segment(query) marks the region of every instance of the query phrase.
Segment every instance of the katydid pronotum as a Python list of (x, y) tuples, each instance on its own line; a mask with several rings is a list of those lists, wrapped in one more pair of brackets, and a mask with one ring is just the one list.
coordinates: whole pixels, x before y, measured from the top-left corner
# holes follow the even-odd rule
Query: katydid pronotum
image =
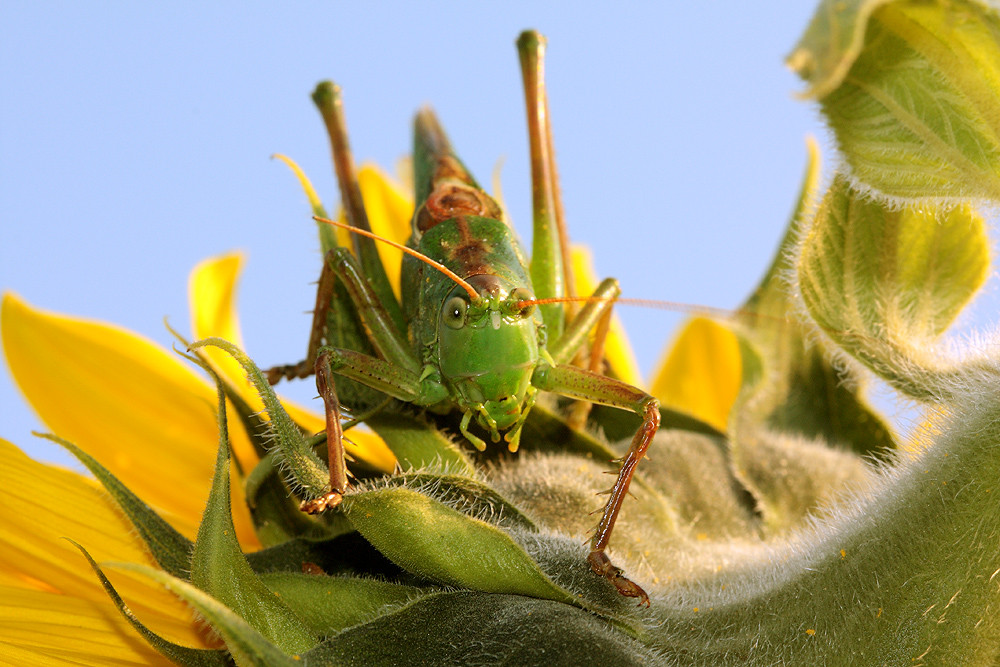
[[(530, 266), (499, 205), (480, 188), (456, 156), (431, 110), (422, 110), (416, 117), (413, 161), (416, 207), (408, 246), (423, 258), (403, 255), (401, 305), (389, 289), (371, 239), (356, 237), (357, 258), (342, 247), (330, 251), (324, 261), (307, 358), (298, 364), (273, 368), (268, 373), (270, 382), (314, 374), (326, 406), (330, 488), (324, 496), (303, 502), (303, 510), (315, 512), (337, 505), (348, 488), (335, 375), (420, 407), (450, 406), (462, 412), (460, 433), (480, 451), (487, 444), (469, 429), (473, 419), (496, 443), (503, 437), (511, 451), (517, 450), (522, 427), (540, 390), (634, 412), (643, 420), (629, 447), (590, 544), (589, 564), (594, 573), (607, 578), (621, 594), (648, 605), (648, 595), (613, 565), (604, 551), (635, 471), (660, 423), (659, 402), (645, 391), (598, 373), (593, 351), (590, 370), (572, 363), (593, 329), (604, 329), (619, 288), (615, 280), (607, 278), (577, 312), (566, 316), (566, 250), (543, 73), (544, 37), (527, 30), (518, 40), (528, 119), (533, 193), (533, 242)], [(349, 146), (338, 88), (322, 83), (316, 94), (330, 97), (319, 105), (330, 134), (337, 176), (348, 226), (370, 232)], [(345, 290), (357, 311), (370, 345), (368, 351), (332, 346), (331, 302), (335, 289)], [(425, 259), (439, 263), (455, 274), (450, 278)]]

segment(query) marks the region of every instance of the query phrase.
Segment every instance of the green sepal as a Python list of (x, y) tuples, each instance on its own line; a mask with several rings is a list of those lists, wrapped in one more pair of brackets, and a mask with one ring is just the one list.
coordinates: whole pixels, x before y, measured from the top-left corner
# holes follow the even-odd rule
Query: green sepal
[(455, 442), (424, 419), (400, 413), (380, 412), (365, 420), (366, 424), (382, 438), (395, 455), (402, 470), (409, 470), (430, 468), (469, 475), (474, 474), (475, 467), (469, 457)]
[(218, 415), (220, 439), (215, 473), (208, 501), (200, 526), (191, 561), (191, 582), (233, 610), (264, 636), (288, 653), (302, 652), (316, 645), (317, 639), (299, 617), (279, 598), (264, 585), (248, 563), (238, 543), (232, 519), (229, 474), (229, 446), (227, 429), (225, 393), (220, 385), (218, 389)]
[(386, 488), (404, 487), (416, 491), (463, 513), (468, 516), (481, 519), (503, 529), (518, 529), (537, 532), (537, 528), (531, 519), (490, 485), (475, 479), (458, 474), (441, 474), (418, 472), (405, 473), (388, 478), (383, 482)]
[(384, 488), (347, 495), (341, 506), (349, 520), (368, 541), (393, 562), (412, 573), (438, 583), (488, 592), (520, 594), (566, 602), (572, 602), (572, 596), (554, 584), (516, 542), (502, 530), (481, 520), (471, 517), (436, 500), (408, 488)]
[(338, 634), (304, 656), (309, 665), (359, 665), (386, 664), (405, 665), (485, 664), (504, 665), (662, 665), (655, 652), (617, 630), (612, 624), (581, 609), (547, 600), (508, 594), (489, 594), (461, 591), (428, 595), (399, 610)]
[(38, 435), (52, 441), (68, 450), (92, 473), (110, 495), (138, 532), (144, 543), (157, 563), (166, 571), (172, 575), (183, 579), (189, 579), (191, 556), (194, 547), (193, 543), (176, 530), (91, 456), (73, 444), (55, 435), (38, 433)]
[(317, 636), (329, 636), (346, 628), (368, 622), (427, 594), (429, 589), (383, 581), (378, 579), (346, 576), (331, 576), (290, 572), (273, 572), (260, 577), (264, 584), (289, 604)]
[[(199, 348), (192, 351), (196, 358), (191, 360), (206, 370), (233, 405), (260, 460), (248, 474), (238, 467), (239, 476), (244, 478), (245, 497), (258, 539), (265, 548), (299, 536), (317, 539), (332, 536), (330, 532), (321, 522), (311, 518), (300, 511), (286, 484), (276, 470), (277, 451), (268, 451), (271, 444), (267, 436), (269, 429), (268, 423), (225, 378), (213, 371), (209, 360)], [(168, 325), (170, 332), (186, 346), (190, 347), (190, 343)], [(233, 463), (238, 466), (238, 460), (234, 459)]]
[(896, 200), (961, 200), (971, 198), (1000, 199), (1000, 47), (1000, 18), (995, 6), (973, 0), (918, 2), (875, 0), (823, 0), (805, 34), (787, 61), (810, 85), (805, 95), (818, 100), (855, 179)]
[(212, 337), (191, 344), (190, 349), (194, 350), (206, 346), (213, 346), (224, 350), (240, 363), (264, 404), (269, 417), (268, 431), (273, 440), (274, 446), (280, 454), (282, 462), (297, 485), (296, 490), (301, 492), (304, 497), (309, 499), (321, 496), (329, 488), (329, 474), (325, 464), (321, 461), (310, 446), (306, 438), (284, 409), (272, 388), (259, 369), (242, 350), (233, 344), (221, 338)]
[(834, 342), (902, 392), (919, 399), (950, 396), (961, 384), (963, 376), (976, 371), (977, 360), (950, 360), (933, 350), (933, 341), (942, 334), (983, 283), (990, 267), (989, 244), (982, 218), (965, 205), (942, 210), (929, 206), (918, 209), (892, 209), (854, 190), (843, 175), (837, 176), (820, 204), (813, 225), (802, 240), (797, 269), (801, 295), (813, 319)]
[(72, 540), (68, 540), (82, 553), (99, 579), (104, 589), (121, 614), (144, 639), (157, 651), (175, 663), (184, 667), (225, 667), (231, 664), (226, 651), (219, 649), (199, 649), (183, 646), (167, 640), (150, 630), (140, 621), (126, 604), (99, 566), (84, 547)]
[[(865, 396), (863, 378), (843, 364), (833, 364), (823, 342), (814, 335), (811, 324), (802, 320), (800, 305), (793, 300), (788, 280), (794, 266), (793, 257), (803, 229), (816, 205), (821, 156), (813, 140), (808, 143), (809, 158), (799, 195), (784, 236), (765, 275), (737, 315), (737, 335), (742, 338), (741, 347), (744, 366), (761, 363), (760, 373), (744, 372), (744, 394), (736, 411), (752, 409), (759, 420), (775, 431), (822, 439), (836, 446), (844, 446), (861, 455), (872, 455), (884, 459), (895, 445), (891, 429), (869, 404)], [(757, 360), (748, 359), (748, 348), (754, 349)], [(740, 437), (736, 432), (734, 439), (738, 447)]]
[(301, 655), (291, 655), (283, 651), (265, 637), (237, 613), (195, 586), (153, 568), (133, 563), (107, 563), (106, 566), (141, 574), (159, 583), (190, 605), (203, 617), (222, 638), (236, 663), (242, 667), (302, 667)]

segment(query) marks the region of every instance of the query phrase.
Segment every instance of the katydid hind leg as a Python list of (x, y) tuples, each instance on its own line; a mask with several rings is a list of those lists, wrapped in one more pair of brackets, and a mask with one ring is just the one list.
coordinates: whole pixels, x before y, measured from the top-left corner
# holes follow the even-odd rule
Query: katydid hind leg
[(604, 506), (600, 520), (591, 541), (588, 562), (595, 573), (608, 579), (622, 595), (638, 598), (641, 605), (649, 605), (648, 596), (642, 588), (624, 576), (621, 569), (613, 565), (607, 555), (606, 550), (615, 524), (638, 464), (645, 454), (660, 423), (659, 403), (655, 397), (626, 383), (573, 366), (564, 364), (551, 367), (540, 367), (533, 376), (532, 383), (536, 388), (583, 400), (628, 410), (640, 416), (643, 420), (622, 460), (622, 465)]
[[(389, 284), (373, 240), (355, 235), (352, 239), (363, 272), (366, 291), (344, 277), (342, 256), (349, 251), (336, 246), (334, 236), (321, 234), (324, 244), (325, 257), (319, 281), (306, 359), (298, 363), (270, 368), (265, 374), (272, 385), (283, 379), (303, 378), (313, 373), (319, 349), (324, 344), (370, 352), (379, 349), (380, 340), (367, 341), (370, 320), (377, 317), (379, 324), (369, 337), (386, 339), (397, 348), (399, 339), (405, 339), (405, 324), (399, 304)], [(340, 87), (326, 80), (318, 85), (313, 94), (313, 99), (326, 127), (345, 216), (351, 226), (371, 231), (361, 192), (348, 137)], [(361, 387), (341, 380), (337, 387), (351, 408), (364, 410), (380, 403), (382, 399)], [(364, 291), (364, 304), (356, 297)]]
[[(313, 100), (321, 114), (329, 137), (335, 172), (341, 196), (341, 201), (347, 221), (351, 226), (368, 231), (372, 231), (361, 194), (360, 186), (349, 142), (341, 90), (336, 84), (326, 81), (319, 84), (313, 94)], [(374, 241), (365, 237), (354, 235), (352, 239), (356, 254), (372, 289), (397, 329), (405, 329), (405, 323), (400, 306), (394, 294)]]
[[(524, 31), (517, 41), (525, 98), (531, 167), (533, 231), (530, 271), (531, 279), (536, 294), (541, 298), (565, 297), (567, 288), (565, 254), (568, 253), (565, 230), (559, 230), (561, 206), (558, 202), (558, 190), (555, 186), (555, 173), (548, 105), (544, 79), (544, 62), (545, 38), (535, 31)], [(552, 338), (559, 338), (565, 325), (565, 311), (563, 303), (540, 305), (542, 316)]]
[(659, 426), (660, 418), (658, 401), (654, 398), (650, 398), (637, 413), (643, 417), (643, 421), (634, 437), (622, 462), (622, 466), (603, 511), (602, 516), (591, 542), (591, 552), (587, 558), (593, 571), (609, 579), (623, 595), (639, 598), (641, 605), (649, 606), (648, 596), (643, 589), (623, 575), (621, 569), (612, 565), (605, 552), (613, 528), (630, 485), (636, 467), (644, 455)]

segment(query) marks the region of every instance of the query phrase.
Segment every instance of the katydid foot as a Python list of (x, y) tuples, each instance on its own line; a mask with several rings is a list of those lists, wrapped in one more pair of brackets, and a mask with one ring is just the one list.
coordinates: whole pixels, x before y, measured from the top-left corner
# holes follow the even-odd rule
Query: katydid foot
[(593, 572), (608, 579), (615, 587), (622, 596), (639, 598), (639, 606), (650, 606), (649, 598), (645, 591), (638, 585), (623, 575), (621, 569), (613, 565), (604, 550), (592, 550), (587, 559)]
[(303, 500), (300, 504), (299, 509), (304, 512), (310, 514), (317, 514), (329, 509), (337, 507), (343, 500), (343, 494), (336, 492), (329, 492), (319, 497), (308, 500)]
[(288, 380), (306, 378), (314, 372), (314, 364), (307, 359), (296, 364), (291, 364), (272, 367), (263, 371), (268, 383), (273, 386), (283, 379)]

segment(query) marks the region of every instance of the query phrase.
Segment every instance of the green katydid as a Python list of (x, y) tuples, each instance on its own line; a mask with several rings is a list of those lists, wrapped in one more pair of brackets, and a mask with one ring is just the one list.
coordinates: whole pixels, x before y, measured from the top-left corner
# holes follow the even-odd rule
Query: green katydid
[[(348, 486), (341, 431), (338, 392), (357, 395), (371, 389), (409, 403), (434, 409), (450, 406), (462, 412), (460, 431), (479, 451), (487, 444), (470, 430), (473, 418), (495, 443), (503, 437), (511, 451), (517, 450), (521, 430), (539, 390), (634, 412), (644, 420), (631, 443), (590, 544), (589, 564), (593, 571), (611, 581), (622, 595), (639, 598), (640, 604), (648, 604), (647, 594), (610, 562), (605, 549), (634, 472), (660, 423), (658, 401), (645, 391), (571, 363), (593, 329), (606, 322), (619, 289), (615, 280), (608, 278), (574, 315), (567, 319), (564, 272), (566, 240), (562, 224), (543, 74), (544, 37), (527, 30), (518, 40), (528, 118), (533, 190), (533, 242), (530, 269), (514, 233), (496, 202), (480, 188), (456, 156), (431, 110), (422, 110), (415, 119), (414, 173), (416, 210), (402, 270), (402, 304), (396, 303), (370, 237), (355, 236), (357, 257), (341, 247), (328, 252), (320, 280), (309, 349), (305, 361), (267, 371), (270, 382), (316, 373), (318, 390), (326, 405), (330, 487), (325, 496), (303, 502), (303, 510), (316, 512), (339, 503)], [(339, 90), (331, 84), (321, 84), (316, 93), (331, 139), (336, 170), (348, 225), (362, 234), (370, 232), (348, 144)], [(367, 338), (360, 346), (337, 346), (335, 293), (342, 289), (355, 307)]]

